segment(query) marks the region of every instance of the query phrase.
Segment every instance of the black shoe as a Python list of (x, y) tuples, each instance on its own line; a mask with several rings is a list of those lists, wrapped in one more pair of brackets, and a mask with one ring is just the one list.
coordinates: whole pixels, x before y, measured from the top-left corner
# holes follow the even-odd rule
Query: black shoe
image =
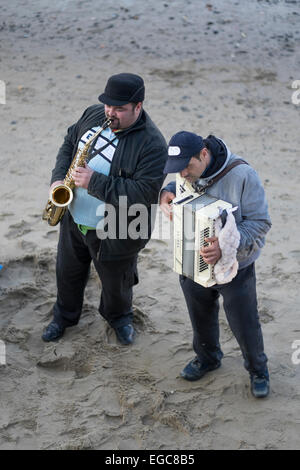
[(132, 325), (130, 324), (115, 328), (114, 327), (116, 335), (121, 344), (125, 345), (132, 344), (135, 335), (135, 331)]
[(269, 376), (268, 372), (267, 372), (263, 374), (252, 374), (250, 375), (251, 385), (251, 389), (252, 395), (256, 398), (264, 398), (268, 396), (270, 391)]
[(209, 364), (201, 363), (197, 357), (196, 357), (191, 361), (189, 362), (181, 372), (180, 374), (183, 379), (190, 381), (195, 381), (200, 379), (208, 372), (216, 369), (220, 367), (221, 366), (221, 362), (220, 362), (213, 364)]
[(63, 336), (65, 329), (65, 328), (60, 326), (54, 319), (46, 328), (42, 336), (42, 339), (46, 342), (48, 342), (56, 340)]

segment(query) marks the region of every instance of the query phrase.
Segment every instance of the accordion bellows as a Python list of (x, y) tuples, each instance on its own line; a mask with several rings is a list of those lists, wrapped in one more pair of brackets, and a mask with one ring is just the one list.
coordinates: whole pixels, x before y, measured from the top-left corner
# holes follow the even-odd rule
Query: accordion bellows
[[(205, 287), (209, 287), (217, 283), (222, 283), (229, 282), (236, 275), (238, 267), (236, 259), (236, 251), (239, 244), (239, 233), (236, 228), (234, 216), (232, 214), (232, 205), (225, 201), (210, 196), (206, 194), (201, 195), (194, 190), (192, 186), (177, 175), (177, 183), (176, 193), (180, 195), (173, 200), (174, 240), (174, 271), (191, 279), (195, 282)], [(204, 239), (215, 235), (219, 237), (219, 242), (222, 253), (222, 257), (215, 266), (206, 263), (200, 254), (200, 249), (207, 244)], [(222, 224), (220, 216), (223, 211), (227, 211), (228, 214), (225, 226), (222, 229)]]

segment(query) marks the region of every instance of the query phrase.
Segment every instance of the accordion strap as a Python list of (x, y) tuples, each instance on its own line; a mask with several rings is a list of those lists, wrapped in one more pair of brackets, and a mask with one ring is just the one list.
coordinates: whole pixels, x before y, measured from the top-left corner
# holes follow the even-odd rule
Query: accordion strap
[(248, 164), (245, 160), (241, 159), (238, 159), (229, 165), (221, 172), (214, 178), (208, 181), (208, 183), (202, 186), (200, 186), (196, 188), (197, 192), (204, 193), (207, 188), (211, 186), (218, 181), (223, 177), (232, 169), (237, 166), (241, 164)]

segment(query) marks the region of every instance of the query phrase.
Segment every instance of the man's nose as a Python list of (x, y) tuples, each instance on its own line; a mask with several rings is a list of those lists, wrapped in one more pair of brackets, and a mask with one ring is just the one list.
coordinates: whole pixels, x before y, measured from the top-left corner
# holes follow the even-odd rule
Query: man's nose
[(114, 109), (112, 107), (108, 106), (106, 108), (106, 115), (109, 117), (113, 117), (114, 113)]

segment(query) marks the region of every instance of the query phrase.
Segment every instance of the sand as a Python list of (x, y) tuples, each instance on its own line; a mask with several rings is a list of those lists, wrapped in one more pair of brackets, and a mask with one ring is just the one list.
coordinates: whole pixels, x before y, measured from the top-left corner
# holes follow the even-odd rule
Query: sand
[[(300, 2), (289, 0), (208, 2), (175, 0), (75, 1), (59, 0), (47, 1), (12, 1), (0, 5), (0, 79), (6, 84), (6, 103), (1, 102), (1, 150), (0, 265), (0, 339), (6, 347), (6, 365), (0, 365), (0, 449), (299, 449), (300, 367), (296, 350), (291, 349), (300, 339), (298, 290), (300, 250), (299, 243), (299, 94), (291, 85), (299, 78)], [(40, 337), (49, 320), (56, 294), (55, 263), (58, 227), (51, 228), (40, 218), (46, 202), (51, 171), (67, 127), (78, 119), (86, 107), (96, 102), (109, 76), (124, 70), (142, 74), (146, 84), (145, 108), (168, 140), (178, 130), (189, 130), (205, 136), (212, 133), (223, 139), (232, 150), (245, 158), (259, 173), (267, 194), (273, 226), (262, 254), (256, 265), (259, 308), (271, 377), (271, 394), (266, 400), (256, 400), (251, 396), (248, 377), (239, 348), (226, 322), (223, 309), (220, 314), (221, 342), (225, 356), (221, 368), (195, 383), (189, 383), (178, 377), (182, 368), (193, 356), (191, 327), (177, 275), (172, 271), (172, 240), (153, 239), (141, 253), (139, 259), (140, 284), (134, 290), (135, 324), (139, 335), (132, 347), (119, 346), (113, 332), (98, 314), (99, 283), (93, 270), (87, 287), (82, 318), (78, 326), (68, 330), (59, 342), (45, 345)]]

